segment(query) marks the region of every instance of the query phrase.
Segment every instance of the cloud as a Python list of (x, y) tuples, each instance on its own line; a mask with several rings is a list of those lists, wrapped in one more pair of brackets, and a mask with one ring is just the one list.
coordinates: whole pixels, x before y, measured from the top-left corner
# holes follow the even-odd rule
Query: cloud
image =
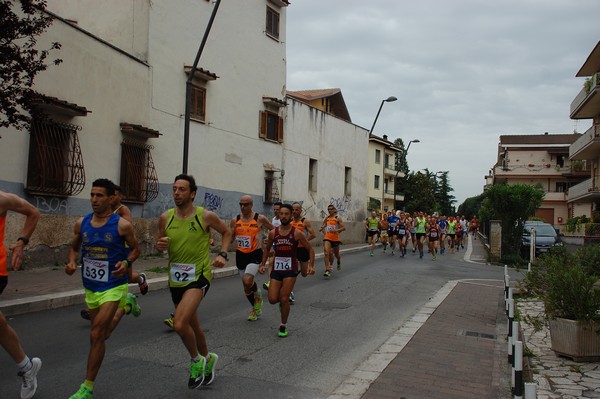
[(505, 0), (498, 2), (483, 2), (479, 0), (423, 0), (416, 2), (389, 0), (303, 0), (292, 3), (287, 9), (287, 34), (288, 89), (293, 90), (340, 87), (353, 122), (368, 129), (371, 125), (381, 100), (393, 95), (399, 100), (385, 105), (374, 129), (379, 135), (386, 134), (393, 140), (398, 137), (408, 140), (419, 138), (422, 142), (412, 146), (408, 158), (410, 169), (450, 170), (449, 177), (459, 204), (466, 198), (481, 194), (485, 175), (495, 162), (498, 138), (502, 134), (570, 133), (575, 128), (581, 132), (587, 129), (589, 121), (574, 122), (569, 119), (569, 104), (580, 90), (583, 80), (574, 76), (599, 39), (596, 16), (600, 11), (600, 2), (592, 0)]

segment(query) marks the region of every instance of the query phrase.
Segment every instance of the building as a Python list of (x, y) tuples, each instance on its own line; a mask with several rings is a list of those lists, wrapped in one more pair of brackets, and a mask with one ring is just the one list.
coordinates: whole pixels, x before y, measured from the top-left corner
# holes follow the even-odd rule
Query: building
[[(184, 144), (188, 152), (187, 172), (195, 176), (199, 187), (195, 202), (227, 219), (239, 213), (238, 198), (244, 194), (252, 195), (256, 212), (270, 214), (273, 201), (301, 201), (307, 217), (319, 226), (329, 203), (335, 203), (349, 227), (344, 242), (362, 241), (366, 196), (368, 131), (287, 96), (286, 85), (286, 24), (287, 0), (247, 0), (243, 2), (221, 2), (196, 71), (191, 68), (215, 5), (214, 1), (174, 2), (163, 0), (110, 0), (104, 1), (48, 0), (47, 11), (56, 17), (52, 26), (37, 41), (42, 48), (55, 41), (62, 44), (61, 50), (52, 55), (64, 60), (36, 77), (35, 88), (41, 95), (32, 106), (37, 111), (31, 131), (2, 130), (0, 188), (23, 196), (43, 211), (42, 219), (30, 245), (45, 261), (64, 260), (63, 250), (69, 242), (74, 219), (90, 211), (88, 195), (93, 179), (107, 177), (123, 186), (127, 204), (132, 210), (137, 234), (146, 251), (151, 252), (159, 214), (173, 205), (170, 187), (175, 176), (184, 170)], [(191, 76), (191, 101), (189, 144), (184, 138), (186, 80)], [(9, 219), (7, 237), (16, 236)]]
[(487, 184), (525, 184), (539, 187), (546, 193), (541, 206), (535, 211), (535, 216), (557, 227), (566, 221), (569, 216), (567, 193), (570, 187), (580, 183), (588, 173), (585, 166), (569, 160), (569, 148), (581, 135), (576, 133), (572, 134), (550, 134), (546, 133), (534, 135), (501, 135), (498, 147), (498, 158), (490, 173), (486, 178)]
[(400, 148), (395, 146), (394, 143), (389, 141), (387, 135), (381, 137), (371, 134), (369, 138), (368, 157), (369, 172), (368, 185), (368, 209), (384, 212), (388, 212), (393, 209), (397, 209), (397, 204), (394, 204), (394, 198), (396, 202), (404, 200), (404, 196), (400, 194), (395, 194), (395, 185), (396, 179), (404, 177), (404, 173), (400, 172), (395, 160), (399, 159)]
[(573, 163), (585, 166), (585, 173), (588, 178), (569, 189), (569, 217), (583, 216), (594, 217), (596, 222), (600, 222), (600, 40), (575, 76), (587, 78), (582, 89), (572, 102), (570, 108), (570, 119), (592, 119), (592, 126), (583, 133), (569, 148), (569, 159)]

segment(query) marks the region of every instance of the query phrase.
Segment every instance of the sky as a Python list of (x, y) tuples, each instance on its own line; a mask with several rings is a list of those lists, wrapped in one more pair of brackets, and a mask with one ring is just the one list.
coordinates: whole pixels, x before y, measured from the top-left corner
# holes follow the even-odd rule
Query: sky
[(574, 77), (600, 38), (600, 0), (427, 0), (413, 1), (391, 0), (292, 0), (286, 11), (287, 90), (340, 88), (354, 124), (370, 129), (382, 100), (394, 95), (399, 100), (384, 104), (373, 133), (379, 136), (387, 135), (390, 142), (402, 137), (405, 144), (417, 138), (421, 143), (412, 143), (406, 159), (411, 172), (427, 168), (432, 172), (449, 171), (449, 178), (458, 207), (465, 199), (482, 193), (486, 175), (496, 162), (499, 135), (585, 132), (592, 125), (590, 120), (574, 121), (569, 118), (570, 104), (582, 88), (585, 78)]

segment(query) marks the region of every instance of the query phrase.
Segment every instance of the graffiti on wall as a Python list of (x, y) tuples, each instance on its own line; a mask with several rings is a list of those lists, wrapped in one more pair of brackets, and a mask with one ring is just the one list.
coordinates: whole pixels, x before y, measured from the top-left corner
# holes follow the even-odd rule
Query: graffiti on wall
[(203, 207), (210, 211), (216, 211), (220, 210), (223, 203), (223, 198), (220, 196), (209, 192), (205, 192)]
[(66, 198), (34, 196), (34, 204), (42, 213), (57, 214), (69, 214), (69, 206)]
[[(333, 205), (337, 210), (338, 215), (342, 217), (347, 221), (353, 221), (355, 216), (352, 210), (352, 202), (350, 196), (346, 196), (339, 198), (331, 198), (326, 206), (321, 207), (326, 209), (327, 205)], [(328, 214), (323, 208), (320, 212), (322, 218), (325, 218)]]

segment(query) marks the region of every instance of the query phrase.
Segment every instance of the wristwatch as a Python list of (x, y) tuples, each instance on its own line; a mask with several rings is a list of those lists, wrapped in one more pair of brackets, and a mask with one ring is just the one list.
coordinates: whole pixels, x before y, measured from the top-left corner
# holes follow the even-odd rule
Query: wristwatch
[(26, 237), (19, 237), (18, 236), (17, 241), (22, 241), (25, 247), (26, 246), (27, 246), (29, 242), (29, 239)]
[(222, 251), (217, 254), (222, 257), (227, 261), (228, 259), (228, 253), (224, 251)]

